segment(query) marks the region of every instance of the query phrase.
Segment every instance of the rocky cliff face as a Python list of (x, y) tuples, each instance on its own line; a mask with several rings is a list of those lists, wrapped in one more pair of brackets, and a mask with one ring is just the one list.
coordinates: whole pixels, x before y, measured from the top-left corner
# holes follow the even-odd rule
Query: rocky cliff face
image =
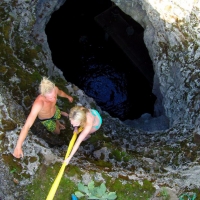
[[(156, 118), (166, 115), (170, 123), (170, 128), (162, 131), (143, 131), (128, 127), (117, 119), (112, 119), (107, 113), (100, 111), (103, 116), (102, 136), (104, 144), (100, 142), (83, 145), (76, 156), (80, 159), (87, 159), (82, 151), (92, 159), (99, 159), (112, 164), (113, 168), (107, 173), (114, 178), (119, 178), (122, 174), (130, 180), (137, 180), (150, 179), (156, 187), (164, 184), (170, 186), (178, 191), (186, 187), (190, 189), (200, 187), (199, 171), (199, 148), (195, 142), (199, 141), (199, 131), (200, 114), (199, 110), (200, 100), (199, 96), (200, 88), (200, 66), (199, 62), (200, 50), (200, 29), (199, 25), (200, 11), (200, 1), (156, 1), (147, 1), (132, 0), (128, 1), (112, 1), (126, 13), (142, 25), (145, 30), (144, 40), (154, 65), (154, 92), (158, 99), (155, 108)], [(2, 0), (0, 4), (0, 84), (0, 135), (1, 169), (2, 175), (0, 197), (19, 198), (20, 194), (16, 192), (16, 189), (31, 182), (40, 165), (54, 163), (60, 159), (61, 153), (47, 144), (47, 138), (42, 137), (50, 135), (36, 122), (24, 144), (25, 160), (17, 162), (11, 155), (21, 128), (23, 125), (32, 103), (37, 93), (37, 88), (42, 75), (50, 76), (57, 84), (75, 97), (75, 103), (80, 103), (88, 107), (95, 106), (100, 110), (93, 100), (87, 96), (75, 86), (65, 80), (60, 70), (53, 64), (44, 29), (52, 13), (62, 5), (64, 1), (53, 1), (34, 0), (30, 1), (10, 0)], [(20, 166), (19, 173), (21, 179), (18, 185), (12, 184), (12, 177), (8, 172), (12, 165)], [(77, 162), (76, 158), (71, 162), (84, 169), (88, 169), (87, 164)], [(120, 160), (114, 153), (117, 148), (119, 152), (125, 152), (125, 158)], [(60, 108), (67, 109), (72, 106), (59, 101)], [(115, 143), (115, 150), (112, 145), (104, 145), (108, 142)], [(53, 141), (56, 136), (49, 136)], [(128, 156), (129, 162), (125, 162)], [(7, 184), (6, 179), (11, 181)]]
[(145, 1), (136, 0), (126, 1), (114, 1), (123, 11), (129, 15), (136, 21), (142, 25), (145, 30), (144, 41), (149, 51), (150, 56), (153, 62), (155, 75), (154, 80), (154, 92), (158, 99), (155, 107), (156, 115), (165, 114), (168, 118), (170, 122), (170, 127), (178, 123), (183, 123), (198, 127), (200, 120), (199, 110), (200, 100), (200, 61), (200, 28), (199, 24), (200, 12), (200, 1), (189, 1), (185, 0), (181, 1), (153, 1), (155, 0)]

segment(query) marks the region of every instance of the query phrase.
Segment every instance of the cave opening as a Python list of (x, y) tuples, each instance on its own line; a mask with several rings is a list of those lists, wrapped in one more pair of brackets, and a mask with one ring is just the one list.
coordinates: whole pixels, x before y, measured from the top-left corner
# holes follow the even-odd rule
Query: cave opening
[[(154, 105), (156, 98), (152, 92), (153, 78), (153, 65), (143, 40), (143, 35), (144, 31), (142, 27), (129, 16), (125, 14), (109, 0), (90, 0), (86, 1), (76, 0), (68, 0), (59, 9), (53, 13), (45, 29), (49, 46), (52, 54), (52, 59), (54, 63), (63, 73), (66, 80), (76, 85), (85, 92), (88, 96), (92, 97), (103, 110), (108, 112), (112, 117), (116, 117), (123, 121), (127, 119), (136, 119), (145, 113), (149, 113), (153, 115), (154, 109)], [(105, 23), (112, 21), (111, 25)]]

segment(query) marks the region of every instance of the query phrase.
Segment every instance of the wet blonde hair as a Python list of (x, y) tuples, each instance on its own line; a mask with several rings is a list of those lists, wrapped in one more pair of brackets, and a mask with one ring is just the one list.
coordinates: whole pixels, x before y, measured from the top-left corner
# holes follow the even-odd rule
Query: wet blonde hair
[(71, 107), (69, 114), (69, 119), (71, 119), (77, 122), (79, 122), (81, 127), (84, 127), (86, 123), (87, 117), (86, 119), (86, 114), (88, 111), (88, 109), (81, 106), (76, 106), (72, 108)]
[(47, 78), (48, 77), (43, 77), (43, 78), (39, 86), (39, 90), (40, 94), (44, 95), (51, 92), (54, 88), (55, 86), (56, 85)]

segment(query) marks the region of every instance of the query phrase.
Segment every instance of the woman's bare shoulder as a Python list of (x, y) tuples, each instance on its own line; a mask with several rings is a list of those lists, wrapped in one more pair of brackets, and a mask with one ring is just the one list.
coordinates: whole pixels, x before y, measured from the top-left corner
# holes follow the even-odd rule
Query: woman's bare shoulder
[(91, 112), (87, 112), (86, 114), (87, 118), (87, 122), (90, 124), (93, 123), (94, 116), (93, 116)]

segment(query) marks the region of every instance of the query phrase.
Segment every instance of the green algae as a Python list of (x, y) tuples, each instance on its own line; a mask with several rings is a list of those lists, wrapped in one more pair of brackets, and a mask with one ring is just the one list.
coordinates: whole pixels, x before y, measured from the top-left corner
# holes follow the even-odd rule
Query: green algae
[[(150, 181), (144, 179), (141, 184), (137, 181), (127, 181), (127, 177), (123, 177), (116, 179), (112, 178), (105, 173), (104, 172), (103, 176), (106, 182), (105, 185), (109, 191), (116, 191), (117, 196), (119, 200), (125, 199), (130, 200), (134, 199), (135, 200), (142, 200), (150, 198), (154, 193), (155, 189)], [(56, 163), (56, 164), (49, 166), (42, 165), (39, 170), (33, 182), (25, 187), (27, 191), (27, 195), (24, 200), (46, 199), (48, 195), (53, 183), (56, 178), (62, 164)], [(73, 193), (78, 190), (77, 186), (78, 182), (74, 183), (73, 179), (80, 178), (83, 174), (82, 170), (76, 166), (69, 165), (67, 166), (56, 191), (54, 198), (56, 200), (66, 199), (70, 199)], [(93, 180), (94, 178), (95, 171), (90, 170), (90, 174)], [(99, 186), (103, 182), (99, 181), (95, 181), (95, 185)], [(87, 198), (83, 197), (79, 200), (84, 200)]]
[(99, 160), (94, 160), (96, 161), (88, 159), (90, 162), (94, 163), (97, 167), (97, 168), (101, 169), (100, 168), (104, 170), (105, 170), (106, 167), (107, 169), (106, 168), (107, 172), (109, 168), (109, 171), (112, 167), (112, 164), (110, 162), (106, 162), (102, 159), (104, 158), (100, 158)]
[(66, 166), (65, 172), (66, 176), (67, 176), (71, 177), (76, 176), (80, 179), (81, 179), (82, 172), (80, 168), (76, 166), (71, 165), (67, 165), (69, 166)]
[(2, 76), (6, 74), (8, 70), (6, 66), (0, 66), (0, 73)]
[(6, 119), (1, 119), (1, 121), (3, 128), (2, 130), (7, 131), (9, 131), (15, 129), (17, 126), (17, 124), (13, 121), (9, 119), (4, 120)]
[[(10, 172), (11, 171), (14, 169), (15, 169), (15, 173), (12, 174), (14, 178), (19, 179), (17, 180), (22, 180), (23, 175), (21, 174), (22, 170), (22, 167), (20, 161), (21, 160), (13, 159), (13, 156), (10, 154), (2, 154), (2, 159), (3, 157), (4, 162), (9, 168)], [(28, 178), (31, 176), (26, 176), (26, 178)]]
[[(31, 184), (27, 185), (25, 189), (27, 190), (27, 195), (25, 198), (25, 200), (45, 199), (48, 195), (53, 183), (56, 178), (61, 166), (61, 164), (57, 163), (51, 166), (52, 167), (48, 166), (42, 165), (39, 170), (34, 180)], [(71, 198), (71, 194), (76, 190), (77, 190), (77, 187), (75, 183), (65, 176), (64, 175), (60, 181), (60, 182), (55, 195), (54, 200), (69, 199)], [(75, 172), (71, 172), (72, 175)]]
[(111, 151), (111, 154), (109, 154), (110, 159), (115, 159), (117, 161), (122, 162), (120, 161), (128, 162), (131, 158), (133, 156), (130, 155), (126, 152), (124, 152), (119, 149), (115, 149)]
[(118, 199), (122, 199), (133, 200), (131, 199), (138, 200), (142, 200), (150, 198), (154, 193), (155, 192), (155, 188), (153, 187), (152, 183), (147, 180), (143, 180), (142, 184), (138, 183), (140, 182), (135, 181), (131, 183), (127, 183), (123, 184), (120, 180), (116, 180), (116, 181), (112, 183), (110, 189), (117, 192)]

